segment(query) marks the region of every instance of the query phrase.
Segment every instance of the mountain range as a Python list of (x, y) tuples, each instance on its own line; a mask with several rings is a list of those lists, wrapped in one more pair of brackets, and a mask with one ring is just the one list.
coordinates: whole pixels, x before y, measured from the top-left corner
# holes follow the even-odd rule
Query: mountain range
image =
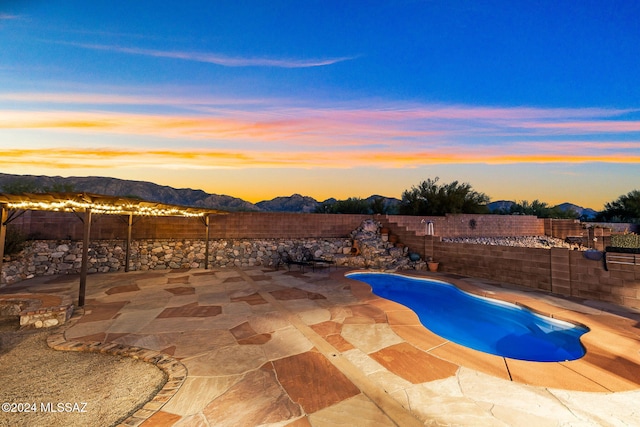
[[(567, 202), (554, 206), (549, 207), (551, 208), (557, 208), (562, 211), (569, 211), (571, 210), (577, 213), (579, 217), (588, 220), (594, 219), (598, 212), (593, 209), (589, 208), (585, 208), (572, 203)], [(507, 211), (516, 203), (512, 201), (501, 200), (493, 202), (487, 204), (487, 206), (491, 212), (500, 211)]]
[[(334, 197), (320, 202), (311, 197), (295, 194), (262, 201), (254, 204), (232, 196), (207, 193), (203, 190), (179, 189), (144, 181), (126, 180), (108, 177), (73, 177), (22, 175), (4, 174), (0, 172), (0, 192), (34, 192), (46, 190), (51, 191), (75, 191), (117, 196), (138, 198), (161, 203), (217, 209), (229, 211), (284, 212), (293, 212), (308, 213), (315, 212), (318, 207), (330, 205), (338, 201)], [(588, 218), (595, 216), (596, 210), (581, 207), (571, 203), (562, 203), (559, 207), (564, 210), (572, 209)], [(490, 211), (503, 209), (507, 211), (514, 202), (510, 201), (497, 201), (488, 204)], [(395, 206), (401, 202), (398, 198), (382, 197), (386, 206)], [(364, 200), (371, 201), (382, 196), (373, 195)]]

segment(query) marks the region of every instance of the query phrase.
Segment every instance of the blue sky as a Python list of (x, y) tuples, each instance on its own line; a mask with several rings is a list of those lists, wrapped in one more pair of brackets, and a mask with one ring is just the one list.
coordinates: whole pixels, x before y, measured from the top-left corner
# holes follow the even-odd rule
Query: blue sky
[(569, 201), (596, 208), (638, 187), (640, 152), (640, 25), (640, 1), (485, 1), (426, 1), (368, 2), (300, 1), (240, 2), (10, 1), (0, 3), (0, 150), (5, 173), (75, 176), (97, 175), (153, 181), (160, 184), (201, 189), (257, 201), (299, 192), (316, 198), (385, 195), (395, 197), (426, 178), (466, 181), (495, 200), (542, 200), (551, 204)]

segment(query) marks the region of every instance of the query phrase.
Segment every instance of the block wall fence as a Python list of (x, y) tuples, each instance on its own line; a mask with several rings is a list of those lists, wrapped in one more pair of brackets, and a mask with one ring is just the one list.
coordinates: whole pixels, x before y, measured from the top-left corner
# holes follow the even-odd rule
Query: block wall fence
[[(390, 224), (394, 224), (398, 227), (403, 227), (415, 234), (424, 236), (427, 232), (428, 222), (432, 223), (434, 235), (445, 237), (492, 237), (545, 235), (548, 227), (545, 220), (532, 216), (473, 215), (468, 214), (448, 214), (444, 216), (414, 216), (388, 215), (383, 218)], [(582, 229), (577, 222), (577, 229)], [(575, 221), (571, 221), (572, 226)]]
[(489, 236), (490, 230), (494, 229), (494, 237), (509, 235), (551, 235), (555, 237), (582, 236), (584, 245), (603, 250), (610, 236), (606, 229), (599, 228), (583, 229), (579, 222), (572, 220), (560, 220), (538, 219), (534, 217), (518, 217), (505, 228), (514, 234), (501, 234), (493, 221), (498, 221), (503, 217), (452, 215), (450, 224), (434, 222), (436, 235), (424, 235), (424, 223), (417, 217), (384, 217), (381, 222), (390, 232), (399, 236), (399, 241), (408, 246), (410, 251), (418, 253), (424, 259), (430, 257), (439, 262), (439, 271), (487, 279), (563, 295), (609, 302), (633, 308), (640, 309), (640, 255), (635, 256), (634, 265), (608, 263), (606, 270), (603, 260), (595, 261), (585, 258), (583, 251), (560, 248), (545, 249), (443, 242), (437, 230), (450, 230), (445, 237), (474, 236), (465, 233), (465, 227), (471, 219), (476, 219), (476, 229), (483, 227), (487, 233), (479, 232), (478, 236)]
[(602, 260), (596, 261), (585, 258), (583, 251), (562, 248), (542, 249), (441, 242), (439, 237), (427, 236), (425, 246), (432, 257), (440, 263), (440, 271), (487, 279), (555, 293), (560, 295), (605, 301), (633, 308), (640, 309), (640, 256), (635, 256), (635, 265), (607, 263), (606, 269)]
[[(377, 216), (373, 217), (399, 237), (399, 241), (424, 258), (431, 256), (440, 263), (440, 271), (488, 279), (564, 295), (600, 300), (640, 309), (640, 259), (633, 265), (610, 264), (607, 271), (602, 262), (589, 260), (583, 256), (583, 252), (566, 249), (538, 249), (442, 242), (441, 237), (509, 236), (551, 235), (555, 237), (581, 236), (587, 244), (596, 236), (600, 245), (605, 245), (606, 237), (600, 229), (585, 230), (578, 221), (540, 219), (530, 216), (466, 215), (448, 215), (443, 217)], [(296, 214), (291, 213), (231, 213), (227, 215), (210, 216), (210, 239), (266, 239), (345, 238), (371, 215)], [(49, 212), (28, 211), (10, 224), (24, 233), (40, 239), (82, 241), (83, 222), (73, 214)], [(200, 218), (182, 218), (159, 217), (135, 219), (132, 234), (133, 240), (150, 239), (193, 239), (204, 240), (205, 223)], [(98, 215), (93, 218), (91, 241), (125, 239), (127, 231), (125, 217)], [(433, 221), (434, 236), (425, 235), (427, 221)]]
[[(371, 218), (371, 215), (298, 214), (290, 213), (257, 213), (249, 212), (210, 216), (210, 238), (248, 238), (252, 239), (275, 238), (342, 237), (348, 236), (364, 219)], [(83, 236), (83, 222), (74, 213), (36, 211), (28, 211), (10, 224), (25, 235), (38, 239), (59, 240), (81, 240)], [(165, 217), (133, 217), (132, 239), (195, 239), (204, 238), (206, 229), (203, 218)], [(106, 240), (127, 238), (127, 217), (116, 215), (92, 215), (91, 240)]]
[[(583, 234), (581, 224), (575, 220), (556, 220), (540, 219), (533, 216), (467, 215), (426, 216), (323, 214), (240, 212), (210, 216), (210, 237), (215, 238), (275, 238), (346, 237), (365, 219), (373, 218), (386, 224), (393, 223), (399, 230), (406, 229), (410, 234), (425, 235), (427, 221), (433, 222), (434, 235), (446, 237), (509, 236), (553, 235), (561, 238)], [(82, 240), (83, 221), (73, 213), (38, 211), (28, 211), (10, 223), (25, 235), (40, 239), (50, 239)], [(206, 230), (202, 218), (154, 217), (135, 217), (132, 232), (133, 239), (190, 239), (203, 237)], [(119, 239), (127, 236), (127, 217), (115, 215), (93, 215), (91, 233), (91, 240)]]

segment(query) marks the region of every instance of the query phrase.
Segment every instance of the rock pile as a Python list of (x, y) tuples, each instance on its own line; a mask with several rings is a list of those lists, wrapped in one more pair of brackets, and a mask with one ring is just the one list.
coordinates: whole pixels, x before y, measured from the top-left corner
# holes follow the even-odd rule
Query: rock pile
[(424, 269), (424, 262), (412, 262), (408, 257), (408, 247), (397, 247), (392, 243), (382, 239), (381, 230), (381, 224), (373, 220), (364, 220), (358, 228), (351, 233), (351, 237), (354, 247), (358, 248), (360, 254), (353, 256), (346, 256), (339, 260), (338, 264), (352, 267), (365, 268), (373, 268), (386, 270), (405, 269)]
[[(407, 248), (395, 247), (391, 242), (383, 241), (380, 231), (380, 224), (372, 220), (365, 220), (348, 238), (318, 239), (269, 239), (253, 240), (219, 239), (209, 241), (209, 266), (214, 267), (241, 267), (262, 266), (266, 268), (279, 268), (286, 256), (296, 261), (309, 256), (334, 261), (336, 265), (360, 268), (397, 269), (424, 269), (424, 262), (409, 261)], [(17, 257), (3, 265), (2, 285), (15, 283), (32, 277), (59, 274), (78, 274), (81, 268), (82, 252), (82, 242), (70, 241), (43, 241), (31, 242)], [(129, 270), (153, 270), (187, 268), (203, 268), (206, 250), (204, 240), (138, 240), (132, 242)], [(105, 273), (125, 270), (125, 243), (121, 240), (92, 241), (88, 251), (88, 273)], [(359, 249), (354, 253), (354, 246)]]

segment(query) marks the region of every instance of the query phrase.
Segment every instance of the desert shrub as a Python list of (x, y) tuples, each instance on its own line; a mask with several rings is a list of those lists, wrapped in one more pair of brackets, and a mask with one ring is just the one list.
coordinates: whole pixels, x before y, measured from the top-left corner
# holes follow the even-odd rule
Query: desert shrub
[(620, 234), (616, 235), (611, 235), (611, 246), (615, 247), (624, 248), (640, 248), (640, 235), (634, 234)]
[(638, 224), (640, 223), (640, 190), (634, 190), (626, 194), (621, 196), (617, 199), (609, 203), (605, 204), (605, 210), (600, 213), (596, 220), (602, 221), (619, 222), (628, 222)]
[(457, 180), (447, 184), (438, 184), (439, 178), (428, 179), (413, 187), (409, 190), (403, 191), (402, 198), (399, 208), (399, 213), (403, 215), (444, 215), (448, 213), (457, 214), (461, 213), (474, 214), (489, 213), (488, 208), (486, 206), (490, 199), (486, 194), (475, 191), (470, 184), (464, 183), (460, 184)]
[(7, 255), (13, 255), (18, 253), (23, 250), (26, 241), (26, 237), (16, 228), (10, 225), (7, 228), (5, 241), (4, 254)]

